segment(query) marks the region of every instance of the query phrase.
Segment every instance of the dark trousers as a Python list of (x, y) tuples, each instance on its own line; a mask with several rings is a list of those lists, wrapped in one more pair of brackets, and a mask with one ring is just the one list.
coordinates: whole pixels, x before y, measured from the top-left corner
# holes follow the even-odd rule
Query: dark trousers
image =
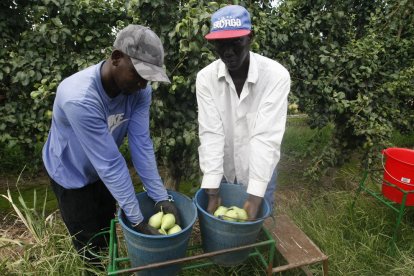
[[(71, 235), (74, 246), (79, 253), (87, 262), (92, 264), (99, 263), (99, 260), (87, 251), (85, 247), (90, 239), (97, 233), (110, 226), (110, 222), (114, 217), (116, 210), (116, 201), (101, 180), (91, 183), (82, 188), (76, 189), (66, 189), (51, 179), (51, 186), (57, 198), (62, 218), (68, 230)], [(98, 252), (107, 248), (109, 240), (109, 234), (98, 236), (92, 240), (89, 246), (93, 252)]]

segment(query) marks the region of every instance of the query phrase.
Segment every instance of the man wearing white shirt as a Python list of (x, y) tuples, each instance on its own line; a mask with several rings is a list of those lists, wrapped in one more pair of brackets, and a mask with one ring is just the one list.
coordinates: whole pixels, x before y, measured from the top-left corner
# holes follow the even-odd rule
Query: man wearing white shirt
[(268, 201), (273, 210), (273, 195), (276, 185), (276, 166), (280, 158), (280, 147), (285, 128), (287, 109), (287, 100), (290, 87), (290, 77), (288, 71), (277, 62), (250, 51), (250, 47), (253, 36), (251, 29), (250, 15), (246, 9), (237, 5), (230, 5), (220, 9), (211, 16), (211, 32), (205, 36), (214, 46), (217, 54), (220, 58), (204, 68), (197, 74), (196, 87), (197, 96), (200, 145), (199, 150), (200, 166), (203, 173), (201, 188), (205, 190), (209, 200), (207, 211), (213, 213), (221, 203), (219, 195), (219, 185), (224, 181), (245, 186), (249, 195), (243, 207), (251, 220), (256, 217), (263, 198)]

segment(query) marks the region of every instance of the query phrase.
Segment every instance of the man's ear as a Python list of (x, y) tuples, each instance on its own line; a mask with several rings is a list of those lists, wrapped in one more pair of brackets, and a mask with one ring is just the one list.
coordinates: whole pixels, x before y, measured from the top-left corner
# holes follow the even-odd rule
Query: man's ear
[(124, 54), (122, 51), (116, 49), (112, 51), (111, 56), (112, 64), (115, 66), (117, 66), (122, 58), (123, 58)]

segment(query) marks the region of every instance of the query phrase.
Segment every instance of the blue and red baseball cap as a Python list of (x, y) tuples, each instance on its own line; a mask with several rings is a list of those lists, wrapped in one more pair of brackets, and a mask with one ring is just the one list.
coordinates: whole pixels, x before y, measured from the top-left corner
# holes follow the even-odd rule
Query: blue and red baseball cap
[(211, 17), (211, 31), (204, 37), (208, 40), (226, 39), (233, 38), (241, 37), (250, 34), (252, 26), (249, 12), (243, 7), (238, 5), (229, 5), (216, 11)]

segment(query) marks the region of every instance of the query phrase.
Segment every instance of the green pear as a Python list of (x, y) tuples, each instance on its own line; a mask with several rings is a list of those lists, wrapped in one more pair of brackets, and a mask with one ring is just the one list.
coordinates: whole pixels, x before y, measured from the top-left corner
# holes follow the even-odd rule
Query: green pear
[(233, 222), (237, 221), (238, 217), (238, 213), (237, 210), (231, 209), (230, 209), (225, 213), (225, 217), (224, 215), (223, 219), (229, 221), (233, 221)]
[(159, 229), (161, 225), (163, 215), (164, 215), (162, 211), (159, 212), (150, 217), (148, 224), (153, 227), (157, 229)]
[(167, 235), (167, 232), (163, 229), (162, 228), (158, 230), (159, 232), (160, 233), (164, 235)]
[(179, 232), (183, 230), (182, 229), (179, 225), (175, 224), (172, 228), (168, 230), (168, 235), (174, 234)]
[(161, 228), (165, 230), (169, 230), (171, 228), (175, 225), (175, 218), (173, 214), (167, 213), (162, 218), (161, 224)]
[(239, 208), (238, 213), (239, 222), (243, 222), (247, 220), (248, 219), (248, 215), (245, 209), (243, 209)]
[(228, 210), (228, 208), (224, 206), (219, 206), (214, 213), (214, 216), (217, 217), (224, 215)]

